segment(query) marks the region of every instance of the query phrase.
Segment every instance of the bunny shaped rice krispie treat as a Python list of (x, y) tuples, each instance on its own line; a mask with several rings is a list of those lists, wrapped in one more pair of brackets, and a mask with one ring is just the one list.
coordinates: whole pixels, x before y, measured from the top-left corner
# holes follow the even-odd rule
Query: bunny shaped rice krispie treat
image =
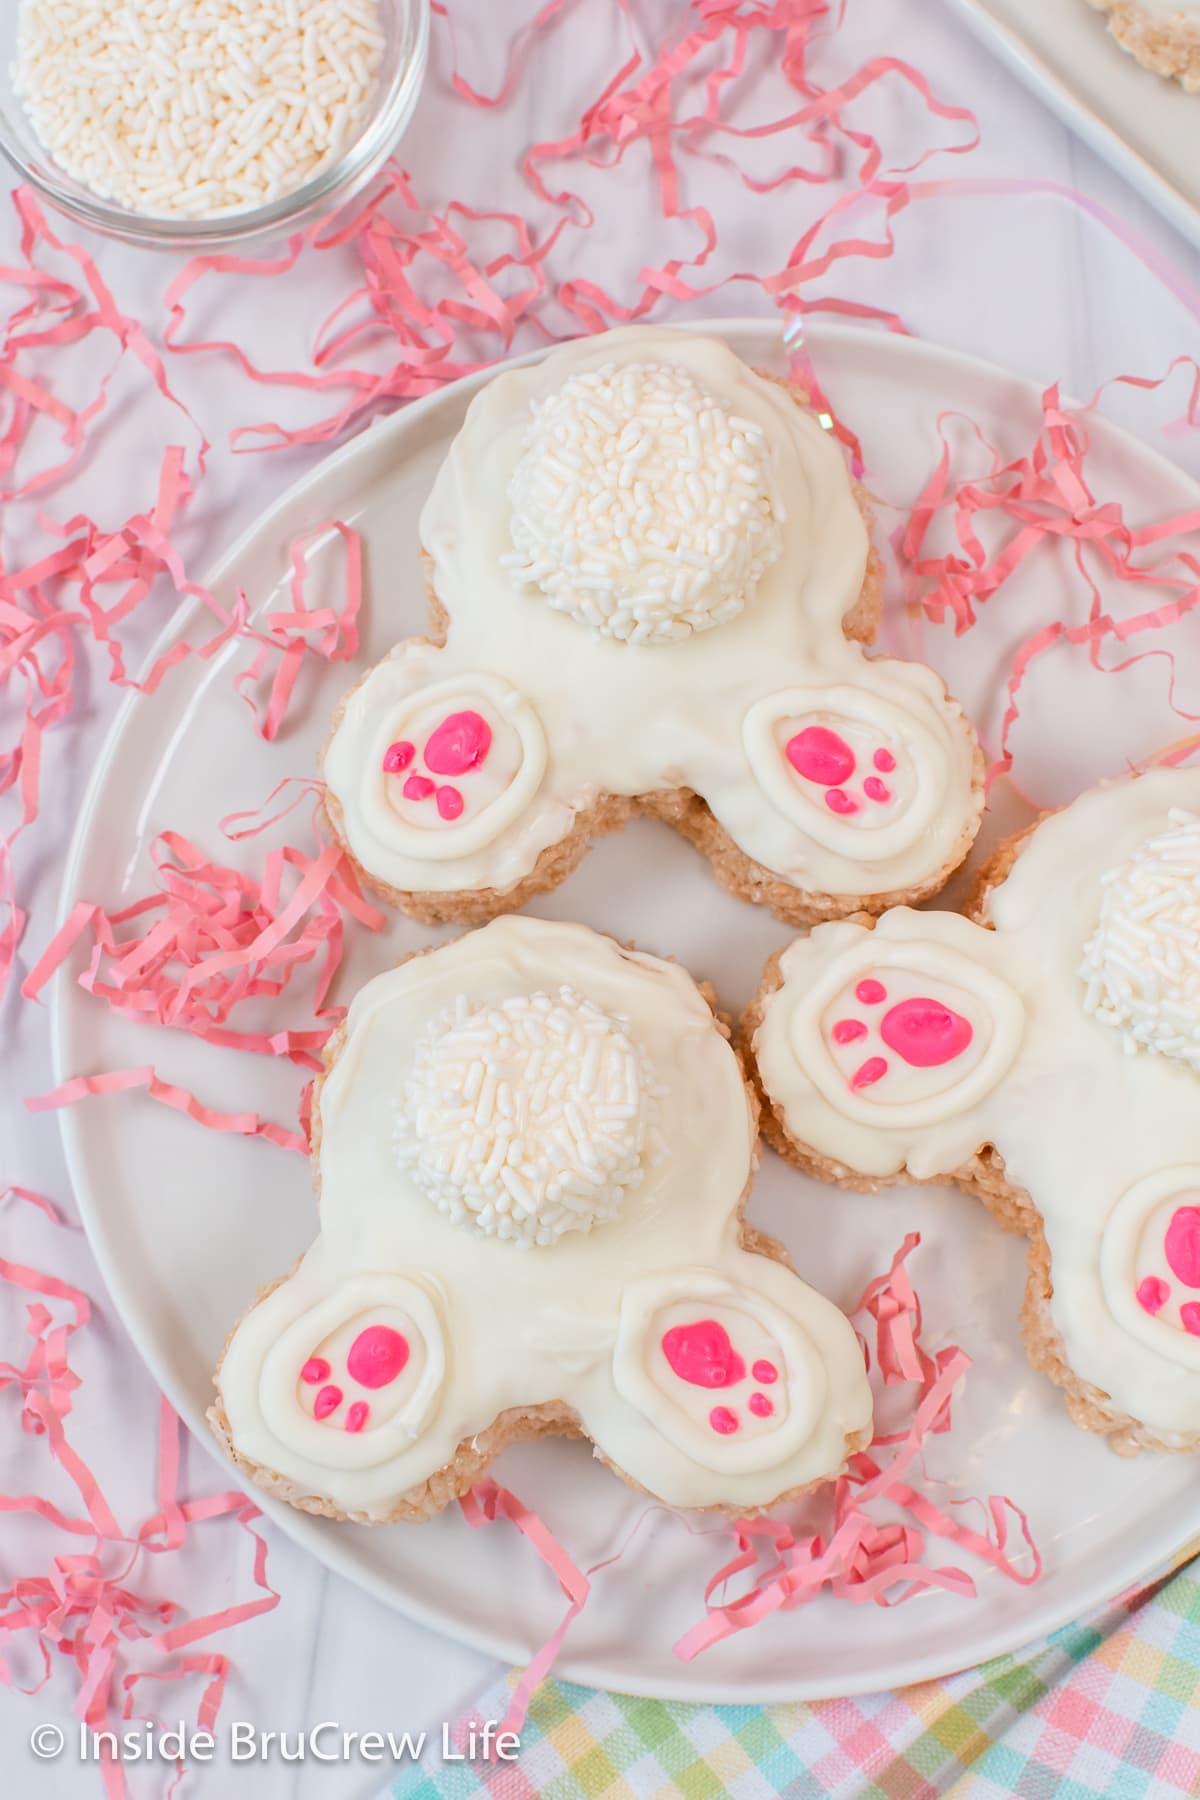
[(861, 1347), (845, 1316), (793, 1273), (783, 1250), (740, 1219), (756, 1157), (756, 1107), (726, 1030), (686, 971), (580, 926), (517, 917), (502, 919), (381, 974), (358, 993), (332, 1047), (314, 1104), (313, 1156), (320, 1200), (320, 1235), (295, 1267), (258, 1297), (231, 1334), (216, 1378), (220, 1397), (209, 1417), (236, 1460), (262, 1485), (304, 1510), (369, 1522), (426, 1519), (467, 1490), (507, 1442), (542, 1435), (584, 1436), (625, 1480), (674, 1506), (753, 1512), (834, 1476), (870, 1436), (872, 1406)]
[(843, 1186), (875, 1189), (901, 1180), (953, 1180), (979, 1195), (1005, 1225), (1030, 1237), (1029, 1279), (1022, 1321), (1029, 1359), (1063, 1387), (1072, 1417), (1119, 1449), (1200, 1450), (1200, 770), (1161, 769), (1097, 788), (1006, 844), (986, 869), (968, 915), (896, 909), (879, 919), (824, 924), (774, 958), (744, 1026), (767, 1102), (765, 1135), (790, 1160)]
[(928, 667), (863, 654), (879, 618), (880, 567), (870, 547), (866, 508), (835, 441), (787, 384), (756, 374), (716, 338), (640, 325), (577, 341), (490, 380), (472, 401), (422, 514), (421, 534), (432, 616), (431, 637), (401, 641), (342, 701), (323, 758), (328, 823), (366, 883), (384, 899), (427, 921), (481, 922), (557, 885), (597, 837), (641, 811), (666, 820), (699, 847), (729, 890), (795, 924), (919, 898), (938, 889), (970, 849), (982, 807), (982, 764), (970, 724)]

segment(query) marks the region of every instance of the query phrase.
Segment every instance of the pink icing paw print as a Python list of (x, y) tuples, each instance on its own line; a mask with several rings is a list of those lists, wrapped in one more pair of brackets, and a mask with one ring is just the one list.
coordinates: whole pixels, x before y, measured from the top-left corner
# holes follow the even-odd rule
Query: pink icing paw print
[(786, 758), (798, 775), (824, 789), (824, 803), (833, 813), (846, 817), (857, 813), (864, 805), (886, 807), (894, 800), (894, 794), (884, 777), (893, 774), (897, 767), (897, 757), (884, 746), (877, 746), (871, 754), (870, 764), (873, 772), (866, 774), (855, 791), (851, 786), (851, 779), (861, 774), (859, 761), (852, 747), (841, 734), (824, 725), (808, 725), (790, 738), (785, 747)]
[(389, 1405), (388, 1390), (395, 1390), (413, 1356), (409, 1336), (393, 1326), (377, 1322), (356, 1330), (347, 1347), (344, 1342), (350, 1328), (342, 1327), (322, 1349), (327, 1353), (308, 1356), (299, 1370), (300, 1404), (314, 1420), (355, 1435), (393, 1415), (402, 1398), (396, 1391)]
[[(447, 715), (426, 740), (421, 760), (430, 774), (410, 773), (402, 784), (402, 795), (407, 800), (419, 803), (433, 797), (438, 815), (447, 822), (457, 821), (463, 815), (465, 803), (461, 787), (430, 778), (441, 776), (461, 777), (483, 768), (492, 746), (493, 732), (488, 722), (478, 711), (464, 710)], [(415, 743), (401, 738), (390, 745), (385, 753), (382, 766), (385, 774), (399, 776), (412, 768), (417, 757)]]
[(1105, 1225), (1100, 1251), (1101, 1275), (1106, 1299), (1114, 1315), (1139, 1339), (1200, 1378), (1200, 1164), (1170, 1166), (1138, 1182), (1120, 1197)]
[[(944, 1002), (924, 994), (910, 994), (895, 1001), (882, 1016), (864, 1018), (861, 1013), (848, 1011), (834, 1020), (830, 1032), (833, 1045), (843, 1049), (858, 1045), (865, 1049), (877, 1035), (884, 1053), (876, 1051), (858, 1062), (860, 1051), (855, 1053), (856, 1065), (848, 1077), (850, 1087), (856, 1091), (873, 1086), (888, 1075), (893, 1055), (912, 1070), (938, 1069), (955, 1062), (969, 1049), (975, 1034), (971, 1020)], [(853, 998), (859, 1008), (876, 1009), (884, 1005), (890, 994), (881, 980), (866, 976), (854, 985)]]
[[(1192, 1204), (1174, 1208), (1163, 1232), (1159, 1252), (1153, 1259), (1162, 1272), (1145, 1274), (1136, 1287), (1136, 1301), (1145, 1313), (1166, 1323), (1177, 1322), (1184, 1332), (1200, 1338), (1200, 1299), (1185, 1296), (1200, 1294), (1200, 1205)], [(1154, 1231), (1152, 1223), (1144, 1234), (1142, 1262), (1154, 1249)], [(1184, 1293), (1180, 1294), (1175, 1282), (1182, 1286)]]
[[(660, 1351), (678, 1381), (698, 1390), (724, 1393), (728, 1402), (744, 1403), (748, 1412), (760, 1421), (772, 1417), (777, 1409), (768, 1391), (779, 1379), (779, 1365), (768, 1356), (755, 1356), (747, 1374), (747, 1359), (735, 1349), (725, 1326), (709, 1316), (670, 1327), (661, 1337)], [(742, 1429), (742, 1420), (735, 1404), (720, 1403), (711, 1408), (706, 1421), (713, 1432), (726, 1437)]]

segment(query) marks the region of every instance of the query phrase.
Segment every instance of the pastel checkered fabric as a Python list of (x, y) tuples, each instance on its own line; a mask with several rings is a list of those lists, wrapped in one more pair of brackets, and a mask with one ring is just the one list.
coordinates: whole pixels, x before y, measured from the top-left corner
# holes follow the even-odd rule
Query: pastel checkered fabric
[[(533, 1698), (517, 1762), (444, 1765), (434, 1757), (404, 1775), (388, 1790), (395, 1800), (715, 1800), (938, 1800), (1170, 1800), (1200, 1796), (1200, 1561), (1191, 1561), (1173, 1575), (1018, 1657), (1003, 1658), (948, 1680), (866, 1698), (760, 1708), (659, 1703), (548, 1680)], [(510, 1685), (499, 1682), (470, 1713), (473, 1719), (502, 1718), (510, 1697)]]

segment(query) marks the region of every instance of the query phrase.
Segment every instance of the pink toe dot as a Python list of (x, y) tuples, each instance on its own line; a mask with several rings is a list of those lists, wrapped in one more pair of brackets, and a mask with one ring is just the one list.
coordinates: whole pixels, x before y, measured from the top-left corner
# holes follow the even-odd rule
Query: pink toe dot
[(867, 1027), (864, 1022), (851, 1018), (837, 1021), (833, 1027), (832, 1034), (834, 1042), (840, 1045), (848, 1044), (853, 1042), (867, 1034)]
[(774, 1364), (767, 1360), (763, 1359), (755, 1362), (752, 1366), (752, 1375), (756, 1382), (767, 1385), (773, 1384), (778, 1378), (778, 1371)]
[(881, 747), (874, 752), (873, 761), (875, 768), (883, 773), (893, 772), (896, 767), (896, 759), (887, 749)]
[(729, 1435), (739, 1430), (739, 1422), (735, 1413), (727, 1407), (719, 1406), (711, 1410), (709, 1417), (710, 1424), (713, 1430), (722, 1435)]
[(362, 1431), (367, 1421), (369, 1414), (369, 1407), (367, 1402), (359, 1401), (351, 1405), (347, 1412), (344, 1428), (346, 1432), (356, 1434)]
[(865, 978), (858, 983), (855, 989), (855, 996), (863, 1005), (874, 1005), (882, 1003), (887, 997), (887, 990), (881, 982), (872, 978)]
[(1180, 1318), (1185, 1330), (1192, 1335), (1200, 1337), (1200, 1303), (1194, 1302), (1189, 1302), (1180, 1307)]
[(461, 793), (451, 785), (439, 786), (436, 792), (436, 804), (438, 813), (444, 820), (451, 821), (458, 819), (463, 812), (464, 802)]
[(1136, 1298), (1140, 1306), (1149, 1314), (1157, 1314), (1166, 1303), (1169, 1297), (1169, 1289), (1166, 1283), (1158, 1277), (1150, 1276), (1142, 1281), (1136, 1292)]
[(851, 1080), (851, 1089), (858, 1090), (873, 1085), (887, 1072), (888, 1065), (885, 1059), (877, 1056), (869, 1059), (856, 1071)]
[(317, 1385), (327, 1380), (331, 1372), (330, 1365), (327, 1361), (319, 1357), (312, 1357), (303, 1366), (300, 1377), (303, 1382), (309, 1385)]
[(747, 1403), (749, 1411), (759, 1417), (767, 1417), (773, 1415), (774, 1409), (772, 1401), (764, 1394), (755, 1391), (750, 1397)]
[(342, 1402), (343, 1396), (342, 1391), (334, 1384), (321, 1389), (317, 1396), (314, 1404), (313, 1415), (317, 1420), (323, 1420), (335, 1412)]
[(415, 754), (415, 746), (409, 741), (398, 741), (391, 744), (384, 755), (383, 768), (386, 773), (394, 774), (402, 771), (410, 765)]
[(434, 791), (434, 783), (425, 776), (413, 775), (408, 778), (403, 787), (402, 792), (405, 798), (415, 801), (421, 801), (429, 797)]
[(864, 794), (872, 801), (878, 803), (885, 803), (891, 799), (891, 792), (884, 782), (874, 775), (866, 779), (863, 784)]
[(357, 1335), (347, 1355), (347, 1372), (358, 1385), (373, 1390), (387, 1386), (399, 1375), (409, 1360), (410, 1348), (404, 1336), (389, 1326), (377, 1325), (366, 1328)]
[(824, 796), (826, 804), (830, 810), (840, 815), (847, 816), (857, 812), (858, 808), (857, 804), (842, 788), (831, 788)]

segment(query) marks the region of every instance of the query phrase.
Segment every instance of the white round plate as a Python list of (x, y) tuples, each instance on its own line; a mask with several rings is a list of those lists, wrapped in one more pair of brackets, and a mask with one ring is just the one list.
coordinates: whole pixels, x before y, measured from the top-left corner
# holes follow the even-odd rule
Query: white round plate
[[(1010, 1495), (1027, 1510), (1046, 1566), (1031, 1589), (979, 1565), (977, 1600), (930, 1594), (893, 1611), (822, 1600), (744, 1633), (684, 1666), (671, 1645), (703, 1613), (702, 1590), (731, 1543), (646, 1502), (572, 1443), (545, 1442), (506, 1453), (494, 1473), (536, 1508), (582, 1568), (613, 1555), (648, 1512), (620, 1561), (596, 1577), (590, 1602), (568, 1636), (559, 1672), (580, 1681), (663, 1697), (764, 1702), (872, 1691), (942, 1674), (1017, 1648), (1128, 1586), (1200, 1528), (1200, 1502), (1192, 1459), (1121, 1460), (1070, 1426), (1054, 1389), (1027, 1369), (1017, 1333), (1025, 1244), (1000, 1233), (977, 1203), (938, 1188), (859, 1198), (808, 1181), (766, 1154), (749, 1216), (788, 1243), (801, 1274), (848, 1306), (912, 1228), (924, 1235), (912, 1264), (932, 1346), (958, 1341), (977, 1359), (949, 1435), (930, 1445), (929, 1468), (961, 1493)], [(138, 1093), (87, 1101), (61, 1116), (77, 1197), (105, 1280), (145, 1360), (190, 1427), (205, 1441), (212, 1372), (228, 1329), (261, 1284), (286, 1269), (316, 1231), (305, 1163), (263, 1142), (213, 1134)], [(146, 846), (164, 828), (184, 833), (219, 859), (258, 868), (266, 846), (307, 832), (306, 812), (260, 840), (228, 844), (217, 824), (229, 811), (259, 805), (283, 776), (310, 774), (334, 704), (356, 672), (341, 665), (303, 671), (295, 719), (272, 746), (258, 738), (230, 680), (249, 653), (236, 645), (210, 663), (187, 661), (150, 697), (127, 705), (100, 760), (74, 843), (64, 893), (120, 906), (152, 886)], [(363, 534), (367, 580), (362, 667), (426, 624), (415, 533), (418, 511), (480, 376), (412, 405), (349, 442), (272, 509), (220, 566), (214, 584), (226, 599), (240, 585), (258, 613), (281, 604), (290, 542), (316, 523), (340, 518)], [(557, 1583), (506, 1525), (471, 1531), (454, 1508), (426, 1526), (361, 1528), (311, 1518), (255, 1495), (270, 1517), (326, 1564), (411, 1616), (516, 1663), (546, 1638), (562, 1612)], [(535, 909), (631, 938), (713, 980), (724, 1008), (739, 1010), (787, 929), (724, 895), (701, 859), (665, 827), (645, 822), (598, 844), (577, 874)], [(861, 433), (874, 486), (905, 501), (936, 461), (938, 413), (963, 409), (1009, 451), (1030, 446), (1040, 417), (1034, 388), (991, 367), (893, 336), (826, 326), (811, 339), (833, 405)], [(185, 1035), (123, 1022), (65, 978), (55, 996), (59, 1077), (147, 1063), (215, 1105), (293, 1123), (302, 1074), (289, 1065), (201, 1045)], [(1073, 683), (1067, 661), (1030, 682), (1020, 741), (1049, 804), (1172, 735), (1161, 683), (1125, 678), (1100, 742), (1084, 728), (1100, 676)], [(927, 628), (923, 646), (988, 732), (999, 716), (1007, 656), (1047, 610), (1047, 583), (1067, 582), (1067, 551), (1048, 550), (991, 603), (986, 621), (962, 639)], [(1101, 497), (1121, 496), (1133, 521), (1198, 504), (1198, 489), (1176, 469), (1112, 427), (1095, 423), (1091, 465)], [(379, 935), (353, 930), (337, 998), (436, 933), (398, 917)], [(777, 323), (711, 325), (756, 366), (784, 367)], [(336, 545), (313, 556), (312, 601), (338, 565)], [(172, 631), (203, 627), (184, 615)]]

